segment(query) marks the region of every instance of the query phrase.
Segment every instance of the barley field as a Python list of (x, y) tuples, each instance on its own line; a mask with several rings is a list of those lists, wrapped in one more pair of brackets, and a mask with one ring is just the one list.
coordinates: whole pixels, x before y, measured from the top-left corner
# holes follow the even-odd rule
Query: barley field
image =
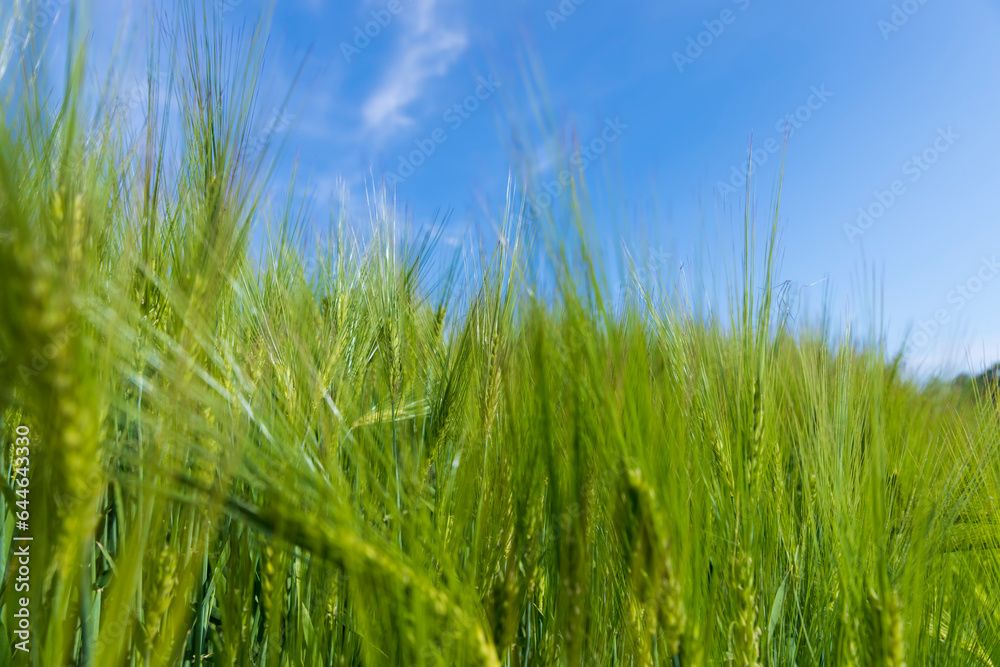
[[(299, 202), (276, 205), (266, 195), (273, 148), (254, 150), (266, 25), (234, 41), (190, 11), (180, 23), (165, 105), (157, 81), (139, 129), (82, 97), (86, 41), (74, 36), (61, 85), (43, 89), (29, 60), (7, 62), (0, 127), (0, 455), (4, 474), (0, 530), (0, 665), (413, 665), (1000, 665), (1000, 413), (983, 386), (916, 382), (874, 337), (788, 323), (777, 304), (773, 270), (778, 217), (747, 210), (743, 244), (723, 303), (712, 318), (690, 305), (684, 294), (637, 282), (618, 299), (588, 237), (580, 182), (573, 184), (570, 234), (554, 234), (528, 216), (518, 187), (509, 188), (500, 243), (483, 248), (474, 280), (442, 264), (433, 235), (409, 234), (390, 193), (373, 187), (370, 221), (331, 214), (329, 242), (303, 255)], [(170, 121), (179, 124), (176, 152), (167, 140)]]

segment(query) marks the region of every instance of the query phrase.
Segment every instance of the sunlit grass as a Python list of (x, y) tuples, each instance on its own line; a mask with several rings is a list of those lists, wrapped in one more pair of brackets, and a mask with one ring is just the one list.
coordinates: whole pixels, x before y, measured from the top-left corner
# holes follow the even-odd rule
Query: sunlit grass
[[(900, 376), (900, 359), (821, 331), (788, 332), (771, 306), (772, 246), (755, 253), (749, 209), (742, 272), (731, 286), (728, 318), (707, 321), (651, 285), (637, 285), (627, 300), (615, 302), (582, 237), (547, 239), (552, 291), (535, 290), (529, 269), (541, 245), (528, 243), (523, 200), (510, 193), (501, 240), (474, 283), (432, 292), (422, 280), (433, 253), (400, 239), (388, 197), (373, 208), (377, 224), (363, 242), (339, 219), (337, 241), (308, 263), (298, 253), (293, 212), (275, 220), (261, 260), (250, 255), (253, 222), (274, 214), (261, 201), (271, 153), (255, 151), (263, 28), (235, 43), (198, 10), (189, 10), (177, 27), (168, 85), (152, 84), (142, 132), (98, 112), (97, 122), (79, 105), (84, 53), (72, 48), (64, 97), (40, 91), (28, 60), (7, 71), (0, 127), (0, 405), (4, 468), (11, 481), (17, 426), (31, 429), (31, 652), (15, 648), (15, 487), (4, 485), (2, 620), (10, 648), (0, 641), (0, 664), (68, 665), (473, 665), (945, 664), (1000, 665), (999, 413), (992, 401), (960, 402), (949, 390), (927, 391)], [(180, 109), (179, 164), (169, 161), (170, 108)]]

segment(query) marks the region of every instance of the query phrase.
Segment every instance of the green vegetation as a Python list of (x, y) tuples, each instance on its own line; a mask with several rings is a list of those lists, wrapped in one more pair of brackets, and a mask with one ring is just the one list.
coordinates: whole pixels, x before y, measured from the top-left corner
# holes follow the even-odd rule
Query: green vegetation
[[(169, 86), (152, 85), (143, 127), (135, 133), (115, 114), (88, 112), (80, 93), (84, 53), (71, 48), (64, 97), (51, 98), (25, 62), (6, 74), (0, 133), (0, 424), (4, 472), (0, 609), (0, 665), (904, 665), (1000, 665), (1000, 421), (994, 402), (961, 403), (953, 391), (928, 391), (901, 376), (900, 359), (825, 331), (789, 332), (772, 310), (771, 245), (756, 268), (749, 212), (742, 276), (733, 281), (728, 321), (709, 320), (645, 284), (624, 304), (609, 304), (606, 279), (581, 240), (546, 245), (553, 290), (541, 292), (527, 267), (538, 256), (512, 196), (504, 235), (476, 283), (427, 290), (431, 240), (399, 241), (387, 203), (379, 202), (373, 234), (363, 242), (341, 218), (331, 244), (305, 263), (296, 246), (302, 220), (291, 202), (276, 221), (260, 261), (250, 257), (252, 224), (273, 215), (262, 200), (271, 152), (253, 153), (263, 36), (260, 29), (241, 48), (189, 11), (177, 32)], [(25, 494), (30, 501), (30, 654), (16, 649), (19, 603), (16, 513)], [(30, 493), (19, 495), (14, 469), (19, 425), (30, 430)], [(166, 108), (179, 112), (181, 160), (172, 163)], [(570, 213), (583, 229), (579, 181)]]
[(971, 376), (964, 374), (955, 379), (955, 385), (965, 400), (976, 401), (990, 398), (995, 402), (999, 395), (1000, 387), (1000, 364), (996, 364), (979, 375)]

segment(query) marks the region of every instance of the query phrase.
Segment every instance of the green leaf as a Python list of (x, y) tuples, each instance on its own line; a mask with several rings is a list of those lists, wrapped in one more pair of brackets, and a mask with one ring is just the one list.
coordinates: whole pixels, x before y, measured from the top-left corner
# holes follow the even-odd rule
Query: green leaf
[[(7, 667), (11, 664), (12, 660), (11, 644), (6, 641), (0, 642), (0, 667)], [(4, 624), (0, 622), (0, 637), (6, 638), (8, 637), (7, 630)]]
[(768, 646), (771, 646), (774, 631), (780, 619), (782, 612), (786, 590), (788, 576), (787, 572), (778, 590), (772, 603), (768, 624), (768, 628), (767, 632), (768, 638)]

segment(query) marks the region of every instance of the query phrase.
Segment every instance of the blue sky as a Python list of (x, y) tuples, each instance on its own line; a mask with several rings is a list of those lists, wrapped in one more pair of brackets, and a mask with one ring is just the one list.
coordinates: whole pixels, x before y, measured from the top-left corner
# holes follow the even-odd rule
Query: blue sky
[[(543, 73), (546, 108), (564, 146), (573, 135), (584, 145), (604, 146), (584, 172), (588, 182), (600, 191), (598, 233), (607, 248), (625, 247), (669, 275), (709, 254), (712, 272), (732, 268), (732, 243), (739, 240), (745, 191), (740, 174), (753, 136), (758, 220), (767, 225), (786, 133), (788, 140), (779, 222), (781, 260), (776, 278), (814, 307), (826, 297), (836, 326), (870, 324), (872, 272), (878, 287), (887, 340), (895, 350), (911, 332), (910, 368), (919, 375), (975, 370), (1000, 358), (1000, 123), (1000, 6), (994, 0), (809, 3), (734, 0), (654, 2), (646, 0), (555, 0), (478, 3), (456, 0), (281, 0), (274, 13), (268, 71), (279, 91), (309, 48), (307, 66), (290, 107), (270, 124), (286, 140), (282, 174), (296, 161), (318, 204), (347, 202), (353, 210), (363, 211), (372, 182), (393, 174), (397, 204), (417, 225), (430, 223), (440, 211), (450, 211), (444, 241), (461, 246), (476, 229), (488, 229), (502, 206), (514, 154), (533, 159), (542, 185), (560, 176), (526, 95), (526, 73), (535, 62)], [(234, 28), (255, 20), (263, 4), (255, 0), (217, 0), (215, 10)], [(121, 2), (109, 0), (96, 5), (98, 24), (121, 18)], [(280, 95), (262, 101), (262, 117), (278, 112)]]

